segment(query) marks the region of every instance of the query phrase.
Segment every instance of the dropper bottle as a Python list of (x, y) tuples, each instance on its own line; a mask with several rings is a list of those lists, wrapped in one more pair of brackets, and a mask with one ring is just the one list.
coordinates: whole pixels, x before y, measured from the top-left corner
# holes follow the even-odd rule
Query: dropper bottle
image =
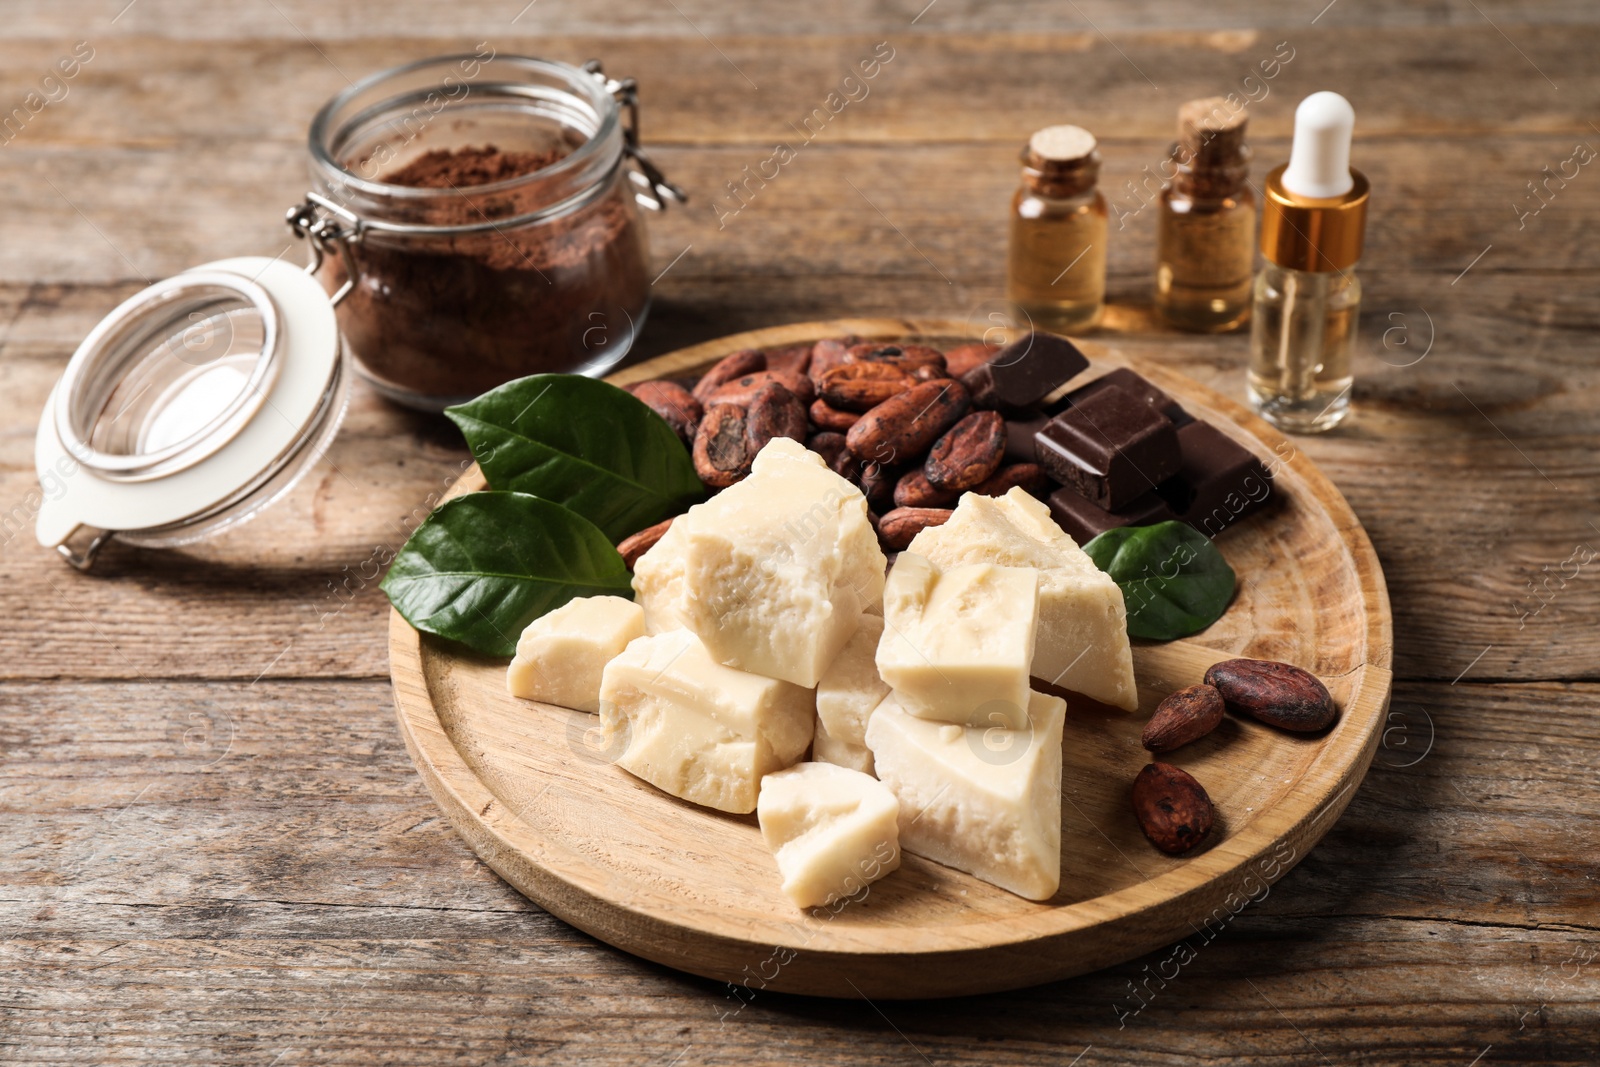
[(1267, 262), (1254, 283), (1249, 398), (1261, 415), (1280, 429), (1318, 433), (1338, 424), (1350, 410), (1351, 358), (1362, 292), (1354, 271), (1362, 251), (1369, 190), (1368, 179), (1348, 165), (1355, 114), (1349, 102), (1337, 93), (1323, 91), (1308, 96), (1297, 108), (1290, 161), (1266, 177), (1260, 248)]

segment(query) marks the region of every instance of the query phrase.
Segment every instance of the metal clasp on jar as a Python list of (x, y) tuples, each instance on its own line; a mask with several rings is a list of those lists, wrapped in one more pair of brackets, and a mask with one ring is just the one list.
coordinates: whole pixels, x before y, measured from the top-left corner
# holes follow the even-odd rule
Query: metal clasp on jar
[[(355, 286), (359, 272), (349, 245), (360, 240), (364, 227), (358, 216), (321, 194), (308, 191), (305, 201), (287, 211), (285, 221), (297, 237), (307, 240), (310, 252), (310, 260), (306, 268), (307, 274), (316, 275), (329, 248), (336, 250), (342, 261), (346, 276), (345, 282), (330, 298), (330, 303), (336, 307)], [(330, 214), (319, 214), (319, 208)]]
[(639, 169), (630, 173), (631, 180), (646, 192), (637, 194), (635, 199), (641, 206), (654, 211), (664, 210), (668, 201), (687, 203), (687, 196), (680, 187), (671, 182), (643, 150), (640, 143), (640, 125), (637, 81), (633, 78), (613, 79), (603, 73), (601, 61), (596, 59), (585, 63), (582, 69), (600, 83), (625, 111), (627, 120), (624, 126), (625, 153)]

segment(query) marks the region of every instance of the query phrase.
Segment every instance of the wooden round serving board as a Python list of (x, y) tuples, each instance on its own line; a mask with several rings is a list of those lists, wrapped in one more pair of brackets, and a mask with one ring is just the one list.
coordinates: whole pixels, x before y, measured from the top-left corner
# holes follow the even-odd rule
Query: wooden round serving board
[[(1339, 817), (1372, 760), (1390, 695), (1391, 619), (1384, 582), (1372, 545), (1340, 493), (1295, 446), (1241, 406), (1179, 375), (1091, 343), (1083, 346), (1100, 370), (1128, 364), (1270, 462), (1281, 504), (1226, 531), (1216, 542), (1239, 576), (1239, 594), (1223, 618), (1188, 642), (1134, 644), (1142, 707), (1137, 715), (1070, 698), (1064, 746), (1062, 888), (1048, 903), (1032, 903), (959, 872), (908, 854), (900, 869), (836, 912), (805, 913), (788, 903), (753, 816), (730, 816), (676, 800), (613, 766), (600, 746), (599, 717), (509, 697), (504, 684), (505, 661), (462, 654), (391, 617), (391, 668), (399, 722), (409, 751), (433, 797), (478, 855), (512, 885), (551, 913), (628, 953), (744, 988), (728, 990), (731, 1013), (757, 990), (875, 999), (961, 995), (1015, 988), (1107, 967), (1182, 938), (1208, 940), (1305, 855)], [(1138, 740), (1156, 702), (1174, 689), (1199, 682), (1211, 662), (1240, 655), (1289, 661), (1318, 673), (1336, 698), (1341, 717), (1325, 735), (1300, 738), (1230, 716), (1212, 735), (1167, 757), (1201, 780), (1216, 805), (1217, 821), (1207, 846), (1183, 858), (1165, 857), (1145, 841), (1130, 809), (1131, 782), (1149, 759)], [(970, 326), (948, 321), (871, 319), (805, 323), (739, 334), (633, 366), (611, 377), (617, 384), (696, 373), (731, 351), (855, 334), (867, 338), (919, 337), (945, 346), (973, 336)], [(461, 478), (453, 493), (485, 488), (476, 467)]]

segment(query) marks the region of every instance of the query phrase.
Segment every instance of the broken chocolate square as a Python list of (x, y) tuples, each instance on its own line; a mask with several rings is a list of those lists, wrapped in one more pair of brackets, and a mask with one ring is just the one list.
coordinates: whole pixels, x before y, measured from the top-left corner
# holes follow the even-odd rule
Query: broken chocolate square
[(1157, 491), (1176, 515), (1208, 537), (1214, 537), (1233, 523), (1265, 506), (1273, 492), (1272, 475), (1257, 456), (1212, 425), (1197, 420), (1178, 429), (1177, 434), (1181, 455), (1181, 468), (1175, 476), (1158, 487)]
[(1109, 511), (1090, 501), (1071, 488), (1061, 488), (1052, 494), (1048, 501), (1052, 515), (1058, 525), (1081, 546), (1107, 530), (1130, 526), (1143, 526), (1170, 520), (1175, 517), (1164, 500), (1156, 492), (1148, 492), (1115, 512)]
[(1116, 385), (1100, 388), (1057, 415), (1035, 435), (1038, 462), (1057, 481), (1072, 488), (1107, 511), (1115, 511), (1126, 506), (1178, 472), (1180, 460), (1177, 432), (1170, 419), (1154, 410), (1143, 398)]
[(1051, 413), (1056, 413), (1108, 387), (1120, 387), (1137, 396), (1155, 410), (1166, 416), (1178, 427), (1195, 420), (1172, 397), (1130, 368), (1117, 368), (1104, 375), (1076, 389), (1063, 398)]
[(968, 389), (976, 407), (1005, 411), (1025, 408), (1037, 403), (1087, 369), (1090, 363), (1071, 342), (1056, 335), (1030, 332), (997, 352), (986, 362), (972, 369), (960, 379)]

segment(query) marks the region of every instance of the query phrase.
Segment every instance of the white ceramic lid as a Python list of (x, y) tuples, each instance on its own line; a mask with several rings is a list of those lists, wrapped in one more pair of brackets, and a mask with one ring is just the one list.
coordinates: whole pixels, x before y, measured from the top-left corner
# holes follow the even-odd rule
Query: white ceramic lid
[(328, 398), (341, 373), (341, 345), (331, 300), (314, 278), (292, 263), (245, 256), (207, 264), (152, 285), (118, 306), (81, 344), (47, 402), (36, 437), (36, 465), (44, 492), (35, 523), (38, 540), (47, 547), (61, 546), (83, 528), (103, 532), (138, 532), (170, 527), (211, 513), (282, 467), (320, 420), (342, 418), (342, 404), (330, 411)]

